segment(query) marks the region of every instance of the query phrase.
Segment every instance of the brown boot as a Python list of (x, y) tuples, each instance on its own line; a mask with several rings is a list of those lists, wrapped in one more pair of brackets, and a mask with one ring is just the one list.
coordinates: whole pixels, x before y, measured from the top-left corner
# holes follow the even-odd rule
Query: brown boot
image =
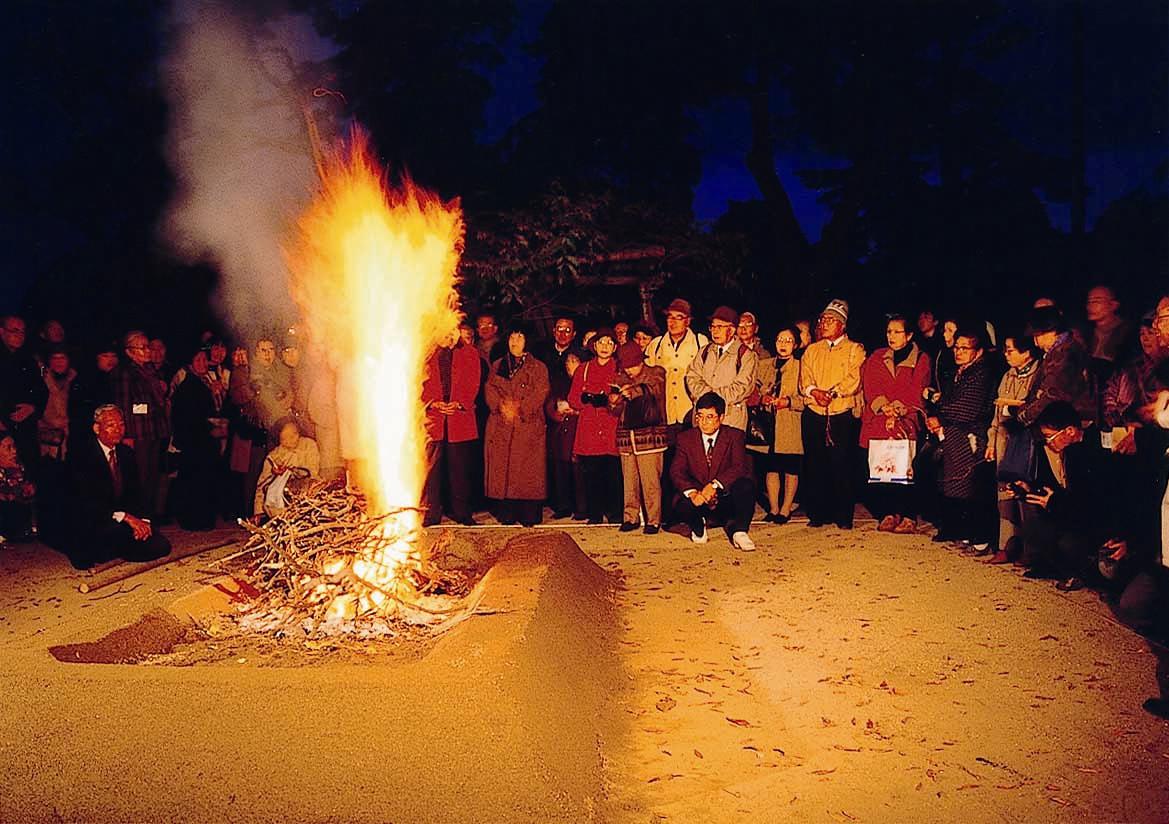
[(910, 518), (901, 518), (893, 530), (894, 533), (899, 534), (916, 534), (917, 530), (917, 525), (915, 520)]

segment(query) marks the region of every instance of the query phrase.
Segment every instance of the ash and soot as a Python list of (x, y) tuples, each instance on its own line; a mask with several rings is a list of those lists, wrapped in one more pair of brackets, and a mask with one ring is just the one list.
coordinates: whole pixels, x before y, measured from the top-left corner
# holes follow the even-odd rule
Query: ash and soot
[(240, 627), (269, 632), (297, 624), (309, 633), (392, 634), (392, 621), (447, 627), (474, 608), (447, 594), (460, 590), (457, 572), (440, 573), (423, 555), (420, 501), (426, 473), (424, 409), (420, 394), (426, 358), (435, 346), (456, 332), (459, 317), (455, 284), (464, 228), (458, 201), (447, 203), (404, 178), (399, 186), (390, 186), (374, 159), (366, 134), (356, 126), (345, 143), (327, 152), (315, 140), (320, 189), (297, 221), (294, 236), (284, 248), (292, 295), (313, 340), (329, 341), (330, 367), (337, 377), (342, 450), (348, 469), (345, 483), (316, 484), (292, 493), (289, 508), (263, 526), (254, 527), (244, 552), (259, 560), (250, 569), (257, 596)]

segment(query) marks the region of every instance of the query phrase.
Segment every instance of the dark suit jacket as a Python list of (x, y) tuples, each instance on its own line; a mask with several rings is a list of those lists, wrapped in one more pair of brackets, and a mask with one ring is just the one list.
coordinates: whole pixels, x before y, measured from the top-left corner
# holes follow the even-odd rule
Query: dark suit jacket
[(106, 527), (111, 523), (115, 510), (137, 514), (141, 512), (138, 477), (133, 449), (121, 444), (115, 447), (122, 480), (122, 495), (115, 495), (114, 486), (108, 463), (96, 437), (91, 435), (70, 452), (68, 461), (71, 484), (71, 527), (76, 535), (83, 538), (97, 529)]
[(716, 478), (724, 489), (729, 491), (732, 484), (740, 478), (750, 476), (751, 472), (745, 448), (744, 431), (723, 424), (718, 431), (711, 463), (708, 467), (705, 455), (705, 447), (701, 431), (697, 428), (686, 429), (678, 435), (676, 451), (670, 469), (670, 477), (675, 487), (679, 492), (690, 489), (700, 489)]

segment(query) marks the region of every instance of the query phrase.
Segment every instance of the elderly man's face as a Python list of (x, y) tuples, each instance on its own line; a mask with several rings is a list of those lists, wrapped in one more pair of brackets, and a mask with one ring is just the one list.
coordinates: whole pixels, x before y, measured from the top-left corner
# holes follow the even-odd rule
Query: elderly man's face
[(818, 339), (834, 340), (842, 335), (845, 327), (841, 318), (834, 312), (824, 312), (819, 317), (817, 323), (817, 335)]
[(480, 340), (494, 340), (498, 335), (499, 329), (496, 320), (493, 316), (486, 315), (477, 318), (477, 333)]
[(679, 337), (685, 333), (690, 327), (691, 320), (690, 316), (677, 311), (669, 311), (666, 315), (666, 321), (668, 333), (674, 337)]
[(256, 345), (255, 355), (257, 363), (265, 367), (270, 367), (275, 363), (276, 355), (276, 350), (274, 342), (270, 340), (259, 340)]
[(142, 366), (150, 362), (150, 351), (148, 339), (143, 335), (133, 335), (126, 341), (126, 353), (132, 362), (140, 366)]
[(721, 346), (729, 343), (736, 333), (736, 325), (720, 319), (716, 318), (711, 321), (710, 328), (711, 338), (714, 343)]
[(553, 329), (553, 334), (556, 344), (562, 348), (569, 346), (572, 342), (576, 335), (575, 325), (573, 320), (566, 318), (560, 318), (555, 321)]
[(13, 317), (7, 319), (4, 323), (0, 334), (6, 347), (11, 351), (15, 351), (24, 345), (26, 334), (26, 329), (24, 321), (19, 318)]
[(113, 447), (122, 441), (125, 435), (125, 426), (121, 412), (115, 409), (104, 411), (93, 423), (93, 429), (99, 441), (107, 447)]
[(65, 339), (65, 331), (63, 326), (59, 321), (53, 320), (48, 320), (43, 327), (43, 337), (47, 342), (57, 344), (63, 343)]
[(1036, 333), (1033, 337), (1034, 345), (1045, 353), (1051, 350), (1058, 338), (1058, 334), (1055, 330)]
[(167, 350), (165, 343), (160, 339), (152, 339), (149, 344), (151, 360), (156, 366), (162, 365), (166, 358)]
[(118, 364), (118, 356), (116, 352), (106, 352), (98, 353), (96, 357), (96, 365), (100, 372), (107, 373), (113, 370)]
[(636, 344), (637, 344), (644, 352), (652, 340), (652, 337), (644, 331), (640, 330), (634, 334), (633, 339)]
[(758, 333), (758, 326), (754, 319), (749, 316), (744, 316), (740, 318), (737, 330), (738, 337), (743, 343), (748, 344), (752, 343), (755, 339)]
[(49, 356), (48, 361), (48, 366), (51, 372), (59, 376), (64, 375), (69, 371), (69, 360), (68, 355), (62, 352), (58, 352)]

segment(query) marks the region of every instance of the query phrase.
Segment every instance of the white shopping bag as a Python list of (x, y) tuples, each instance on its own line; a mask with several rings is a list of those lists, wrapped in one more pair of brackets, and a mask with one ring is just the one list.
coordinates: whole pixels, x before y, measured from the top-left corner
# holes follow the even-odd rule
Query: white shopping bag
[(286, 470), (281, 474), (276, 476), (266, 490), (264, 501), (264, 508), (271, 513), (283, 511), (287, 506), (284, 493), (291, 476), (291, 470)]
[(868, 454), (869, 470), (869, 483), (911, 484), (913, 480), (913, 462), (916, 451), (916, 442), (908, 439), (875, 439), (870, 441)]

